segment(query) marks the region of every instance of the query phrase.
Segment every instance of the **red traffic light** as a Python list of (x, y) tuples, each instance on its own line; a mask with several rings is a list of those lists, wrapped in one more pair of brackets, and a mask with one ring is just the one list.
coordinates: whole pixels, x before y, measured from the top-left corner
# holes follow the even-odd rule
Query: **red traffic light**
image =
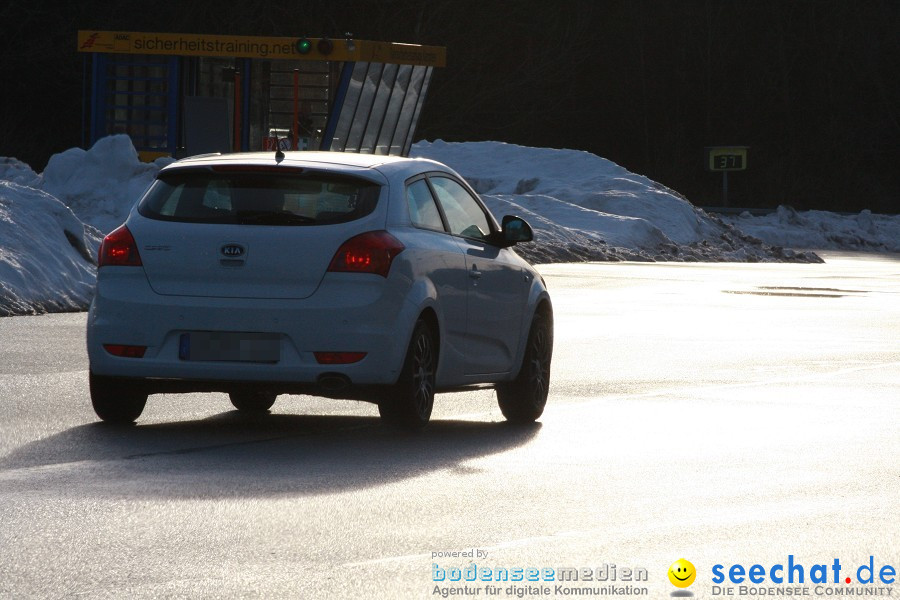
[(318, 41), (317, 48), (318, 52), (323, 55), (328, 55), (334, 50), (334, 45), (332, 41), (327, 37), (323, 37)]

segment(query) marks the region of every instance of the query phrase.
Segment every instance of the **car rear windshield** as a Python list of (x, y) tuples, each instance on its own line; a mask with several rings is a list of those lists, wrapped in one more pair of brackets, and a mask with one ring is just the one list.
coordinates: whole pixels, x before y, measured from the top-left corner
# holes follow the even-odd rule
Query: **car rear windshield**
[(235, 170), (231, 168), (224, 172), (205, 169), (181, 169), (161, 173), (138, 205), (140, 215), (153, 219), (186, 222), (262, 225), (325, 225), (351, 221), (369, 214), (374, 210), (380, 191), (378, 184), (353, 177), (310, 171), (278, 173)]

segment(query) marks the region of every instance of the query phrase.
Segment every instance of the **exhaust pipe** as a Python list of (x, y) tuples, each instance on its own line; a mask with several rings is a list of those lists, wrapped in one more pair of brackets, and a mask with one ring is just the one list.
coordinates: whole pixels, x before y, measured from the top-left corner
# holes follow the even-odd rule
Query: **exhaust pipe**
[(327, 394), (336, 394), (343, 393), (351, 387), (352, 383), (350, 379), (345, 375), (338, 373), (326, 373), (319, 376), (317, 380), (317, 385), (321, 391)]

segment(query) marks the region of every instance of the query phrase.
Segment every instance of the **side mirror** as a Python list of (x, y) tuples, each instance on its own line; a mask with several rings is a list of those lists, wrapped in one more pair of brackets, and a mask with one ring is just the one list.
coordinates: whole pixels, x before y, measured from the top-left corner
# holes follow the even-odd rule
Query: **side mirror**
[(533, 240), (533, 231), (530, 225), (523, 219), (519, 217), (510, 215), (505, 215), (502, 220), (502, 228), (501, 233), (504, 246), (511, 246), (521, 242), (528, 242)]

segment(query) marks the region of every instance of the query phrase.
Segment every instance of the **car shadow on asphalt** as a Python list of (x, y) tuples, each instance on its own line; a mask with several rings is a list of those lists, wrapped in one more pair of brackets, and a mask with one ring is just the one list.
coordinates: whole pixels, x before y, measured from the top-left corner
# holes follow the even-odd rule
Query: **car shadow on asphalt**
[(467, 461), (512, 450), (528, 443), (540, 432), (540, 423), (518, 426), (503, 422), (435, 420), (423, 431), (411, 432), (383, 425), (377, 417), (273, 414), (252, 417), (231, 411), (199, 420), (115, 427), (101, 422), (81, 425), (24, 445), (0, 460), (0, 480), (12, 478), (20, 489), (65, 489), (66, 493), (135, 498), (146, 497), (179, 498), (265, 497), (326, 494), (383, 485), (444, 470), (464, 473), (473, 471)]

